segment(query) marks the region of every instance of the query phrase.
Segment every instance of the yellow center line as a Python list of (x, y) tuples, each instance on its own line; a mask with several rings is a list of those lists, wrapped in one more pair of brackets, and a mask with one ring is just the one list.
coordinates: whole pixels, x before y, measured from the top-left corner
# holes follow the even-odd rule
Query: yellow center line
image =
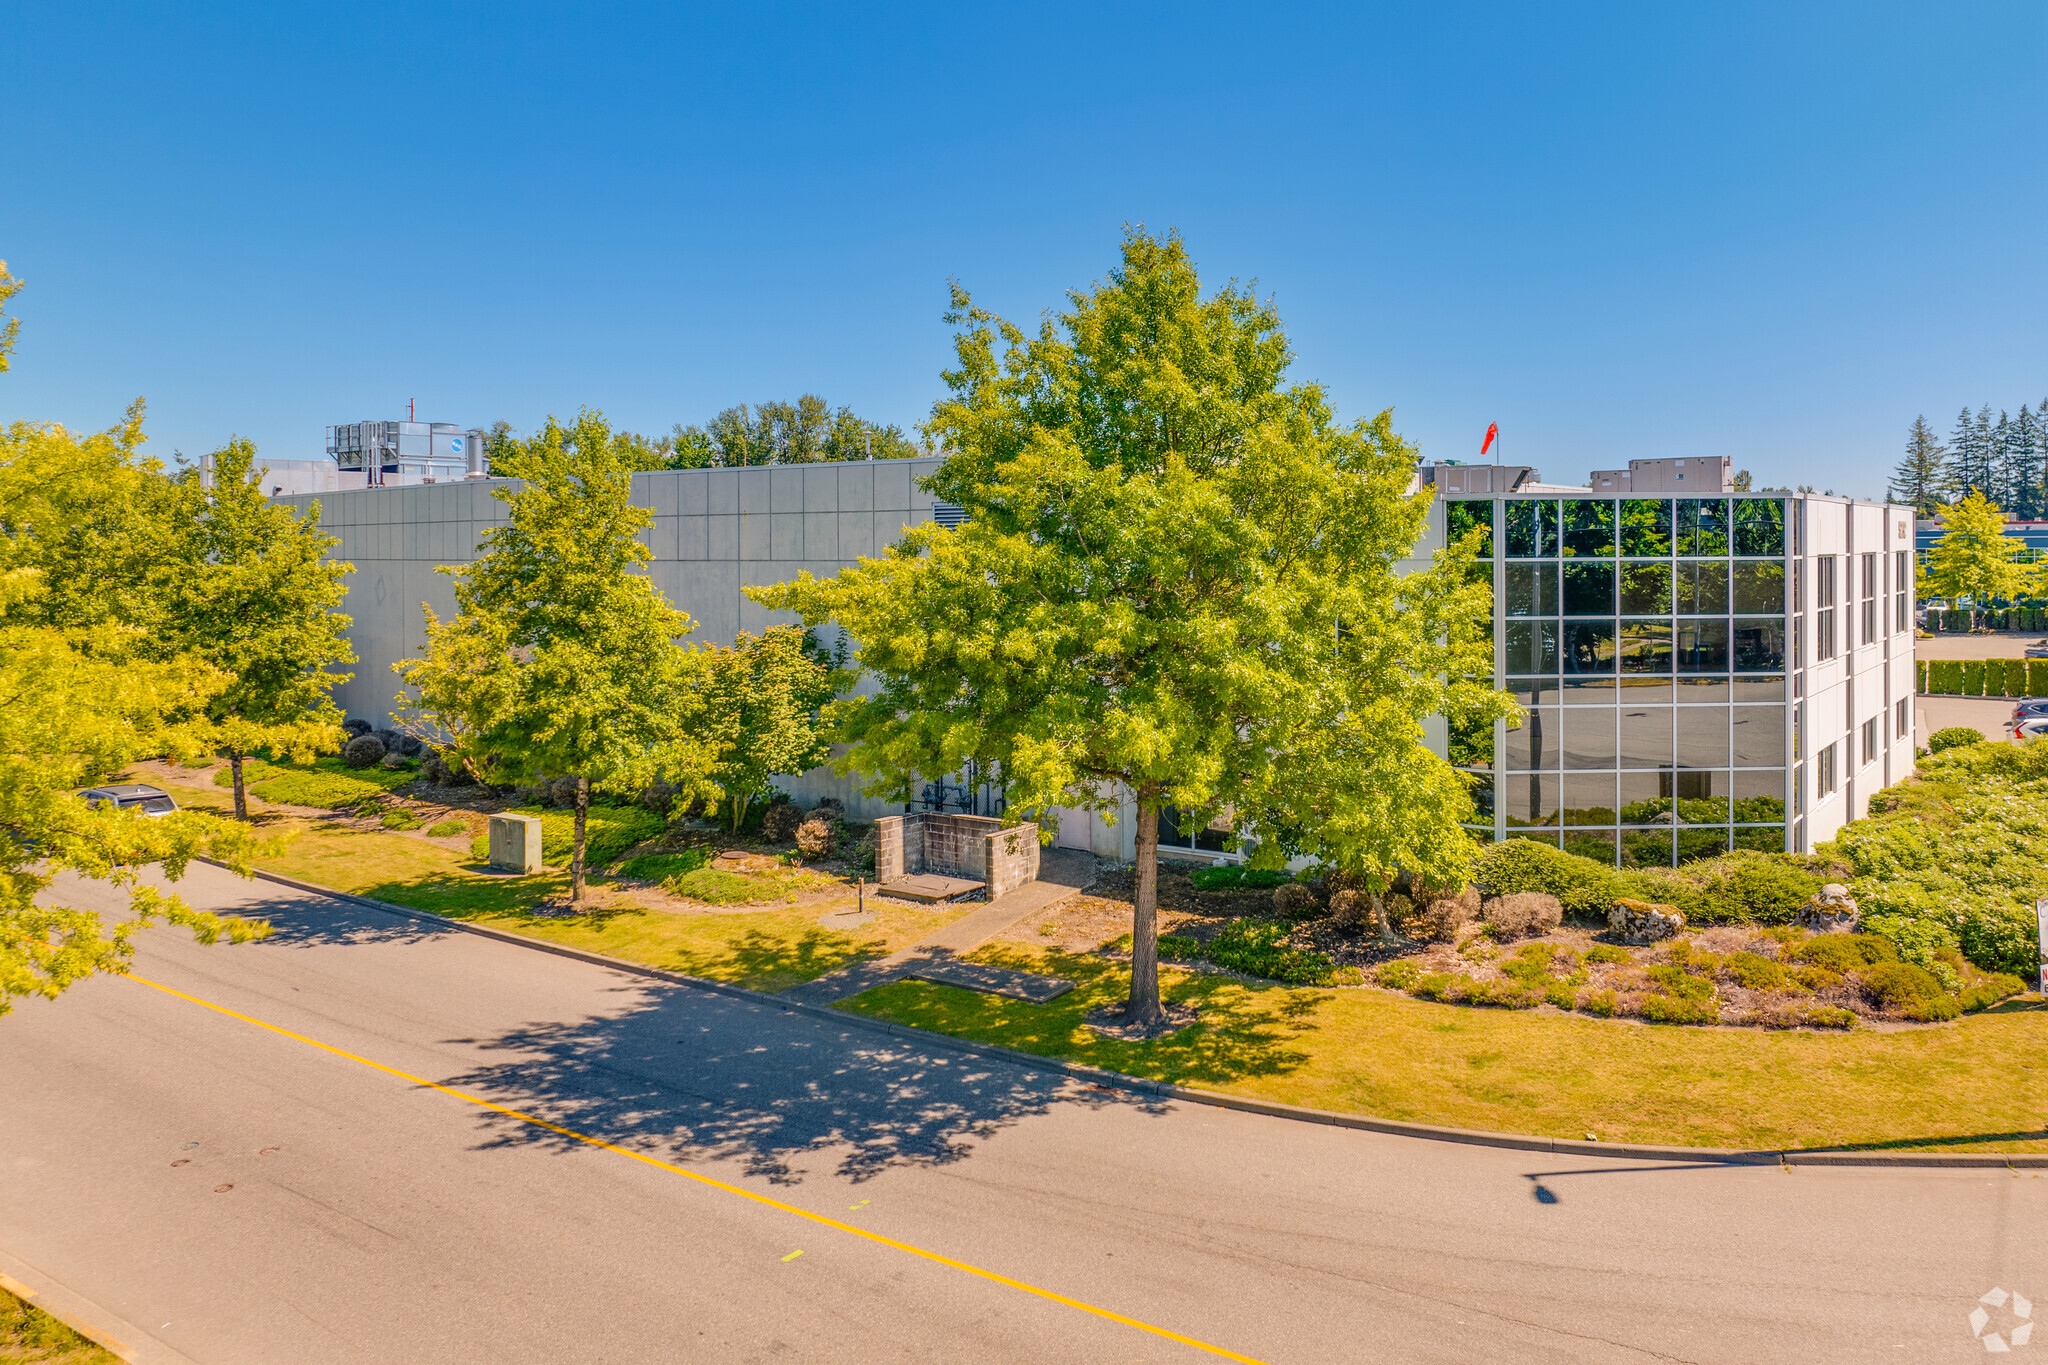
[(1164, 1339), (1246, 1365), (1265, 1365), (1255, 1358), (907, 1243), (794, 1205), (581, 1132), (398, 1069), (151, 980), (127, 972), (126, 979), (422, 1087), (438, 1091), (477, 1106), (609, 1152), (617, 1154), (778, 1211), (1015, 1290)]

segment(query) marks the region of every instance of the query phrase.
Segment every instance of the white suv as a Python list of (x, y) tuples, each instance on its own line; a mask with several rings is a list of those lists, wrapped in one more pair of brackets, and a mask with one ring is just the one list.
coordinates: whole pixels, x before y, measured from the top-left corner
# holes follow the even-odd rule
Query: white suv
[(79, 794), (90, 806), (97, 807), (104, 804), (136, 811), (144, 816), (161, 817), (175, 812), (179, 809), (170, 794), (157, 787), (146, 784), (123, 784), (87, 789)]

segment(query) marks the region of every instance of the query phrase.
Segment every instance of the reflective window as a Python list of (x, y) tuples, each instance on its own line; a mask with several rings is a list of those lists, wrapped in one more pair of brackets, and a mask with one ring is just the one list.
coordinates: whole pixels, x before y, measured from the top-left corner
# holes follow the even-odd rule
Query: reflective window
[(1509, 678), (1506, 690), (1517, 703), (1525, 707), (1543, 705), (1556, 705), (1559, 701), (1557, 677), (1552, 676), (1543, 678)]
[(1505, 623), (1504, 632), (1506, 653), (1505, 670), (1511, 673), (1555, 673), (1558, 667), (1557, 652), (1557, 624), (1553, 621), (1511, 620)]
[(1733, 796), (1734, 818), (1737, 823), (1782, 823), (1785, 818), (1786, 771), (1781, 767), (1773, 770), (1739, 771), (1733, 774)]
[(1535, 707), (1528, 710), (1520, 726), (1509, 729), (1506, 734), (1505, 768), (1517, 771), (1558, 767), (1560, 759), (1559, 730), (1560, 711), (1553, 707)]
[(1468, 789), (1477, 818), (1490, 823), (1493, 819), (1495, 807), (1494, 779), (1491, 773), (1467, 775), (1471, 778)]
[(1676, 857), (1679, 864), (1700, 859), (1710, 858), (1727, 851), (1729, 844), (1729, 832), (1722, 828), (1705, 829), (1682, 827), (1676, 832)]
[(1681, 556), (1726, 556), (1729, 550), (1728, 523), (1728, 503), (1726, 499), (1678, 499), (1676, 505), (1675, 552)]
[(1563, 589), (1563, 614), (1575, 616), (1615, 615), (1615, 566), (1611, 563), (1567, 563), (1562, 565)]
[(1557, 539), (1558, 533), (1557, 506), (1555, 502), (1512, 500), (1505, 503), (1505, 528), (1508, 556), (1516, 558), (1541, 558), (1556, 557), (1558, 550)]
[(1555, 826), (1559, 810), (1559, 776), (1554, 773), (1529, 773), (1506, 776), (1501, 779), (1497, 798), (1503, 808), (1508, 826)]
[(1563, 835), (1563, 847), (1566, 852), (1612, 866), (1616, 859), (1616, 841), (1613, 831), (1568, 830)]
[(1672, 552), (1672, 502), (1667, 499), (1628, 499), (1619, 503), (1619, 535), (1621, 554), (1628, 556), (1670, 556)]
[(1668, 618), (1643, 619), (1639, 618), (1625, 618), (1620, 623), (1617, 649), (1620, 669), (1625, 674), (1669, 674), (1673, 667), (1673, 621)]
[(1620, 611), (1627, 614), (1663, 614), (1672, 611), (1673, 570), (1669, 560), (1645, 563), (1625, 562), (1620, 566)]
[(1725, 619), (1702, 618), (1698, 619), (1680, 619), (1677, 624), (1675, 655), (1679, 672), (1701, 672), (1724, 673), (1729, 669), (1729, 622)]
[(1562, 541), (1563, 554), (1570, 557), (1585, 558), (1613, 557), (1615, 546), (1614, 503), (1605, 500), (1579, 499), (1562, 502), (1564, 525)]
[(1563, 774), (1560, 804), (1563, 823), (1567, 825), (1612, 826), (1616, 821), (1616, 778), (1613, 773), (1569, 772)]
[(1783, 614), (1785, 610), (1784, 564), (1777, 561), (1738, 561), (1732, 564), (1732, 590), (1730, 596), (1733, 611), (1742, 614)]
[(1682, 703), (1712, 703), (1725, 704), (1732, 699), (1730, 680), (1727, 676), (1698, 676), (1681, 673), (1677, 679), (1677, 689), (1676, 700)]
[(1625, 864), (1640, 866), (1670, 866), (1672, 862), (1673, 832), (1669, 827), (1638, 830), (1625, 830), (1621, 832), (1622, 857)]
[(1563, 623), (1563, 671), (1570, 673), (1595, 673), (1610, 674), (1615, 671), (1615, 623), (1611, 618), (1600, 620), (1568, 620)]
[(1783, 766), (1785, 761), (1786, 713), (1783, 706), (1736, 706), (1732, 721), (1733, 763), (1739, 767)]
[(1532, 562), (1528, 563), (1511, 563), (1504, 566), (1505, 610), (1508, 616), (1555, 616), (1559, 614), (1558, 566), (1555, 562)]
[(1446, 502), (1446, 521), (1447, 539), (1454, 543), (1474, 532), (1478, 533), (1478, 555), (1483, 558), (1490, 557), (1492, 552), (1492, 501), (1459, 500)]
[(1563, 701), (1566, 706), (1604, 706), (1610, 709), (1614, 706), (1616, 697), (1616, 678), (1611, 674), (1567, 674), (1563, 679)]
[(1448, 726), (1448, 756), (1452, 766), (1464, 768), (1491, 768), (1494, 756), (1494, 724), (1490, 718), (1466, 721), (1451, 721)]
[(1719, 706), (1682, 707), (1675, 712), (1676, 727), (1675, 744), (1676, 765), (1683, 769), (1727, 768), (1730, 763), (1730, 714), (1727, 708)]
[(1566, 769), (1613, 769), (1617, 760), (1616, 710), (1611, 705), (1579, 708), (1567, 707), (1562, 713), (1562, 766)]
[(1734, 679), (1733, 700), (1740, 702), (1754, 702), (1781, 701), (1785, 699), (1785, 682), (1783, 676), (1773, 677), (1739, 677)]
[(1668, 769), (1673, 764), (1674, 744), (1674, 711), (1668, 706), (1630, 706), (1622, 707), (1619, 714), (1618, 760), (1620, 767)]
[(1785, 623), (1782, 617), (1755, 618), (1739, 617), (1733, 620), (1731, 628), (1732, 665), (1737, 671), (1762, 672), (1780, 670), (1785, 667)]
[(1733, 502), (1734, 526), (1734, 553), (1738, 555), (1783, 556), (1785, 549), (1785, 503), (1771, 499), (1738, 499)]
[(1734, 848), (1771, 853), (1786, 851), (1785, 827), (1781, 824), (1773, 826), (1737, 827), (1733, 832)]
[(1729, 600), (1729, 564), (1722, 560), (1679, 560), (1676, 565), (1676, 591), (1677, 611), (1682, 614), (1717, 614), (1727, 612)]

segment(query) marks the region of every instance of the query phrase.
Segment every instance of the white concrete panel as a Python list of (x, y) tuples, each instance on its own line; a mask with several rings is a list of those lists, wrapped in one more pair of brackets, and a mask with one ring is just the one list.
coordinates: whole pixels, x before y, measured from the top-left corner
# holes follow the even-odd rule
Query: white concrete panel
[(673, 553), (677, 560), (687, 561), (704, 559), (708, 556), (707, 524), (709, 519), (704, 516), (680, 516), (675, 518), (676, 536)]
[(874, 558), (879, 554), (874, 539), (874, 518), (870, 513), (841, 511), (834, 519), (837, 523), (835, 535), (836, 552), (843, 559), (849, 562), (861, 557)]
[(909, 508), (911, 501), (910, 472), (905, 464), (890, 462), (875, 465), (874, 494), (874, 506), (876, 511)]
[(839, 504), (838, 484), (841, 465), (828, 463), (803, 467), (802, 471), (803, 493), (802, 511), (811, 512), (828, 512), (836, 510)]
[(698, 516), (707, 514), (709, 510), (709, 489), (711, 473), (704, 470), (678, 471), (672, 475), (677, 515)]
[(804, 516), (800, 513), (774, 513), (770, 518), (771, 533), (769, 558), (779, 561), (799, 560), (805, 557), (804, 540)]
[(739, 482), (739, 510), (745, 513), (767, 513), (773, 510), (771, 499), (771, 469), (743, 469), (738, 472)]
[(739, 517), (739, 558), (743, 561), (760, 561), (772, 558), (771, 549), (771, 519), (768, 514), (744, 513)]
[(712, 470), (704, 472), (707, 483), (707, 514), (716, 516), (737, 513), (740, 509), (740, 480), (744, 471), (734, 470)]
[(801, 467), (775, 467), (770, 470), (770, 511), (776, 513), (802, 512), (805, 505), (805, 477), (807, 470)]
[(739, 514), (713, 515), (707, 517), (707, 559), (715, 561), (734, 561), (741, 557), (741, 538), (740, 529), (743, 519)]
[(806, 513), (802, 518), (802, 553), (804, 558), (815, 560), (837, 560), (840, 554), (837, 535), (838, 519), (837, 514), (828, 511)]
[(874, 477), (875, 465), (871, 462), (856, 462), (839, 466), (837, 510), (843, 511), (871, 511), (874, 505)]

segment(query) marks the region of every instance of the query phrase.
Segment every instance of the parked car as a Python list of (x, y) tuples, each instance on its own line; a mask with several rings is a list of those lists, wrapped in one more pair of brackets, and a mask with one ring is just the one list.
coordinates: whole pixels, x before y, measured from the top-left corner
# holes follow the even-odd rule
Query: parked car
[(2036, 698), (2028, 698), (2015, 701), (2010, 723), (2017, 723), (2030, 717), (2041, 716), (2048, 716), (2048, 699)]
[(146, 784), (122, 784), (86, 789), (79, 794), (91, 806), (111, 805), (121, 809), (135, 810), (146, 816), (159, 817), (177, 812), (178, 807), (170, 794), (155, 786)]
[(2024, 652), (2024, 657), (2028, 659), (2048, 659), (2048, 643), (2026, 646)]
[(2015, 723), (2011, 728), (2014, 741), (2048, 735), (2048, 716), (2037, 716)]

